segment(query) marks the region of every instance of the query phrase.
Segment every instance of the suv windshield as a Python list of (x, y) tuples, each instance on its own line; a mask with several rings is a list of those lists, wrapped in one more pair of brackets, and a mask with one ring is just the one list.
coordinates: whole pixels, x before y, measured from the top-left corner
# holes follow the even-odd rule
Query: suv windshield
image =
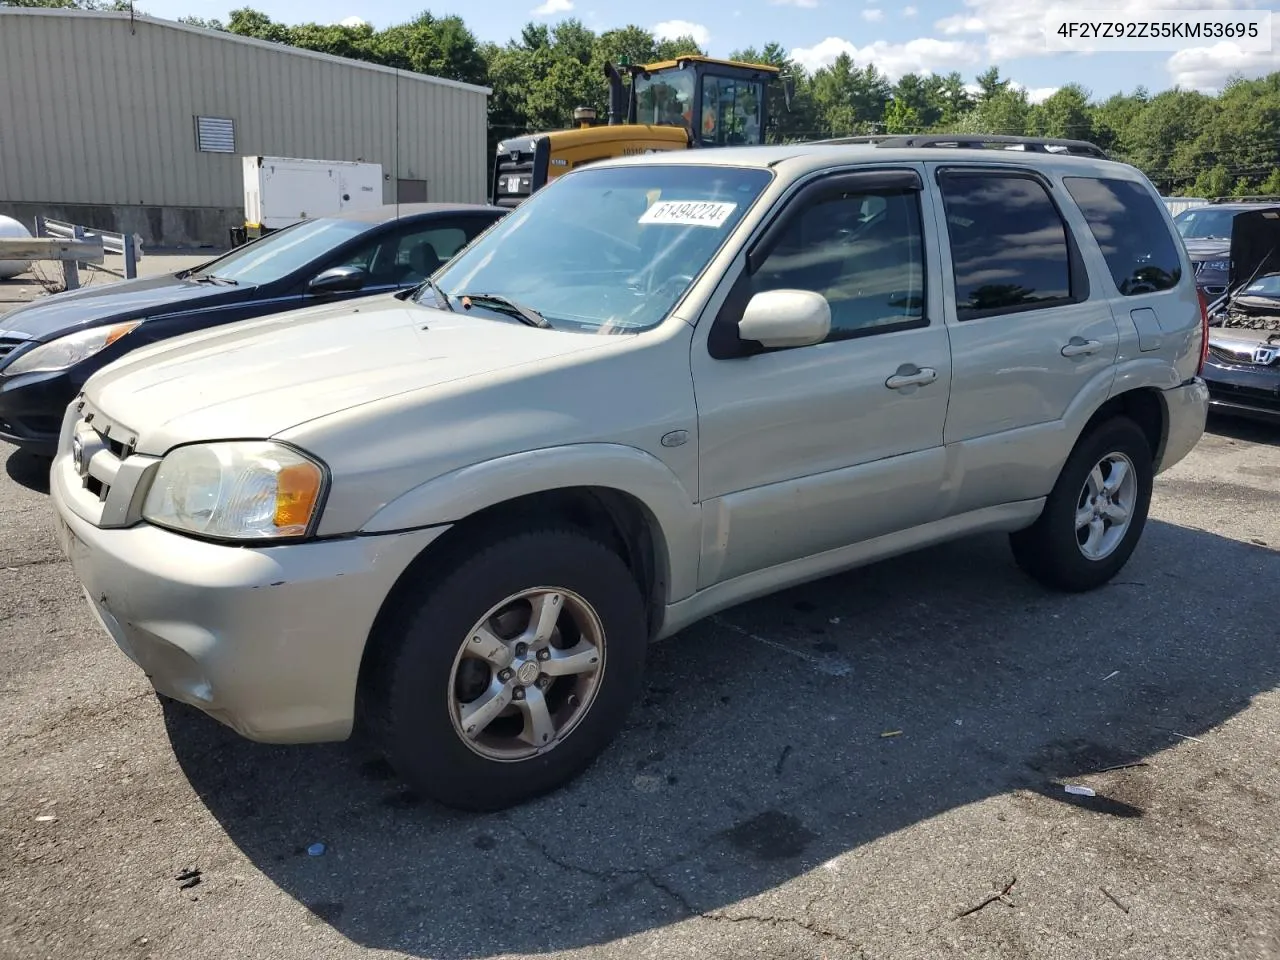
[(249, 285), (257, 285), (274, 282), (288, 275), (369, 229), (370, 223), (354, 220), (320, 218), (291, 225), (235, 250), (190, 272), (186, 278), (214, 277)]
[(1195, 208), (1181, 212), (1175, 219), (1175, 224), (1180, 235), (1185, 239), (1231, 239), (1234, 211), (1220, 209)]
[[(635, 332), (658, 325), (690, 287), (770, 181), (770, 171), (722, 166), (648, 164), (578, 170), (537, 192), (434, 276), (439, 291), (450, 297), (478, 294), (502, 296), (538, 312), (555, 328), (596, 332)], [(489, 303), (477, 301), (475, 307), (490, 310)], [(418, 296), (430, 302), (424, 289)]]

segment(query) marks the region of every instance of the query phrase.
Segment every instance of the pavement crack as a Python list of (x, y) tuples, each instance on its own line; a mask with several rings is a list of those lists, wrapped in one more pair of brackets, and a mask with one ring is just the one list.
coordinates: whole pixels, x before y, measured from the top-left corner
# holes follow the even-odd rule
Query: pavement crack
[(586, 876), (605, 884), (611, 884), (623, 879), (646, 882), (652, 887), (672, 900), (688, 915), (692, 916), (698, 913), (684, 894), (654, 873), (663, 867), (649, 868), (609, 869), (597, 870), (571, 862), (555, 855), (544, 845), (528, 838), (524, 838), (527, 845), (553, 864), (565, 870)]
[(686, 896), (666, 882), (655, 876), (652, 871), (646, 870), (641, 872), (645, 880), (653, 887), (670, 898), (683, 910), (685, 914), (691, 916), (698, 913)]
[(841, 943), (862, 950), (857, 941), (837, 931), (832, 930), (811, 920), (804, 920), (792, 917), (756, 914), (734, 915), (715, 913), (700, 913), (699, 917), (710, 921), (732, 923), (754, 923), (777, 927), (790, 926), (802, 929), (816, 936)]
[(958, 920), (976, 913), (995, 902), (1001, 902), (1010, 907), (1016, 906), (1008, 896), (1018, 880), (1015, 875), (1001, 892), (988, 897), (975, 906), (958, 914), (954, 919)]
[(563, 859), (555, 855), (544, 845), (524, 837), (526, 844), (554, 865), (568, 871), (582, 874), (602, 882), (609, 882), (626, 875), (641, 875), (642, 871), (595, 870)]

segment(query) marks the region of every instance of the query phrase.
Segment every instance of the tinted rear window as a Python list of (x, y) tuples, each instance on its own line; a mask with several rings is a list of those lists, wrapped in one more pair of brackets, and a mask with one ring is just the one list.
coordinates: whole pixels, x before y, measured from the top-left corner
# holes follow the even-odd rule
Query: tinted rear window
[(1121, 294), (1131, 296), (1168, 290), (1177, 286), (1182, 274), (1181, 262), (1172, 236), (1154, 199), (1140, 184), (1127, 180), (1073, 177), (1063, 179), (1068, 191), (1082, 211), (1105, 258), (1111, 274)]
[(953, 263), (957, 316), (962, 320), (1055, 305), (1069, 301), (1071, 294), (1070, 256), (1065, 225), (1044, 187), (1033, 178), (1000, 172), (978, 173), (944, 173), (941, 184)]

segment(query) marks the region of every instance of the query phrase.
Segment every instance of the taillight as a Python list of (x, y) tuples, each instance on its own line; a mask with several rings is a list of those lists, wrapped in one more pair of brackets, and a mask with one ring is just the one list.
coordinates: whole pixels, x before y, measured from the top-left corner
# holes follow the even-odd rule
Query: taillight
[(1209, 328), (1208, 305), (1205, 295), (1202, 290), (1196, 289), (1200, 307), (1202, 340), (1199, 363), (1196, 373), (1197, 377), (1201, 375), (1208, 355), (1209, 343)]

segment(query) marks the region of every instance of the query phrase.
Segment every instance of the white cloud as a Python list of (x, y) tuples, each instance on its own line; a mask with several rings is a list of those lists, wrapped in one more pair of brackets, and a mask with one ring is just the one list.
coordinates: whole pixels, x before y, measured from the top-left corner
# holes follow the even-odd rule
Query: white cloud
[(793, 49), (789, 56), (810, 71), (830, 65), (842, 54), (847, 54), (860, 66), (873, 64), (893, 82), (909, 72), (941, 72), (978, 63), (982, 60), (982, 48), (972, 43), (939, 40), (934, 38), (919, 38), (900, 44), (879, 40), (860, 48), (846, 40), (836, 37), (828, 37), (811, 47)]
[(1272, 16), (1272, 49), (1268, 51), (1243, 51), (1234, 43), (1227, 41), (1204, 47), (1187, 48), (1173, 53), (1165, 64), (1175, 85), (1208, 93), (1219, 92), (1230, 77), (1236, 74), (1252, 79), (1280, 70), (1280, 17)]
[(902, 10), (902, 15), (907, 18), (915, 18), (918, 14), (918, 9), (914, 6), (907, 6)]
[(1047, 87), (1029, 88), (1022, 84), (1016, 81), (1011, 81), (1009, 85), (1011, 88), (1025, 92), (1028, 102), (1032, 104), (1038, 104), (1045, 101), (1060, 89), (1059, 87)]
[(353, 15), (340, 20), (337, 25), (351, 28), (367, 26), (369, 22), (360, 17)]
[(861, 11), (862, 18), (868, 22), (882, 22), (884, 18), (884, 12), (880, 9), (872, 8)]
[(709, 44), (711, 37), (709, 29), (705, 25), (679, 19), (660, 22), (651, 29), (658, 40), (667, 40), (685, 36), (692, 37), (699, 46), (705, 49)]
[(792, 6), (800, 8), (812, 9), (818, 6), (818, 0), (770, 0), (771, 4), (782, 6)]
[(566, 13), (571, 11), (575, 8), (572, 0), (547, 0), (530, 12), (536, 16), (549, 16), (561, 13)]

